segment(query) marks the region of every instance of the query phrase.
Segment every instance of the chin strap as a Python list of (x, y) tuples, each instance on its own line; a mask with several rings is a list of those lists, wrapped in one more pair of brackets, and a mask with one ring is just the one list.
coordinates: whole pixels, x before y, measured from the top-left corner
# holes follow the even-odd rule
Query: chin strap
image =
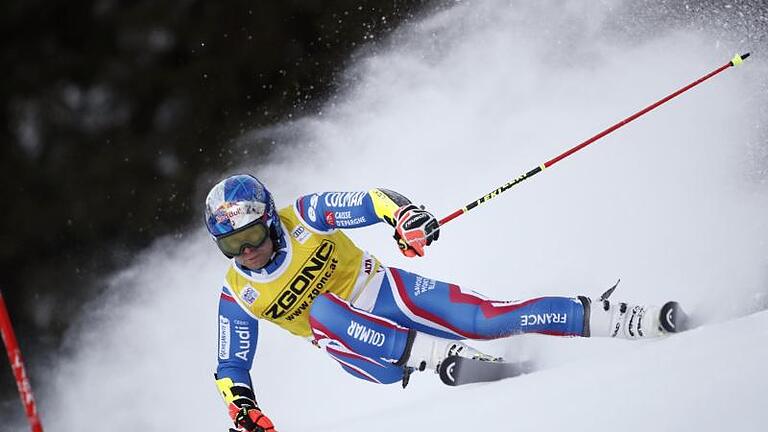
[[(277, 222), (273, 222), (269, 224), (269, 229), (270, 237), (274, 245), (274, 249), (277, 251), (278, 250), (286, 247), (285, 232), (279, 227), (280, 223), (279, 218), (277, 218)], [(274, 226), (277, 224), (278, 226)]]

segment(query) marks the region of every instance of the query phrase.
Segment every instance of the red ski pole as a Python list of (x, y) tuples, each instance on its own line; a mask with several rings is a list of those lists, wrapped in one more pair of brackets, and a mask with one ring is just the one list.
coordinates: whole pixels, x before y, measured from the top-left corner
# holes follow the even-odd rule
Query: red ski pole
[(5, 345), (17, 386), (32, 432), (42, 432), (42, 426), (37, 411), (30, 384), (27, 377), (21, 354), (12, 326), (2, 293), (0, 293), (0, 334)]
[(560, 161), (605, 136), (652, 110), (725, 70), (734, 66), (740, 65), (751, 54), (747, 53), (742, 55), (736, 55), (726, 64), (649, 106), (606, 129), (576, 146), (494, 190), (477, 200), (441, 219), (438, 224), (443, 225), (457, 217), (471, 210), (481, 204), (495, 197), (505, 191)]

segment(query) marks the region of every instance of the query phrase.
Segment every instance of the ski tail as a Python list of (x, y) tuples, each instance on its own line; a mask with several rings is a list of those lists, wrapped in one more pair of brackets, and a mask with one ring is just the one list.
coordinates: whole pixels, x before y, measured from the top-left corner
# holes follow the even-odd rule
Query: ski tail
[(688, 316), (680, 306), (678, 302), (670, 301), (663, 305), (660, 311), (660, 325), (667, 333), (675, 333), (684, 331), (689, 329), (690, 327)]
[(449, 356), (442, 362), (438, 368), (438, 372), (441, 380), (444, 384), (451, 386), (457, 386), (474, 383), (496, 381), (517, 376), (534, 371), (534, 365), (532, 361), (509, 362), (501, 360), (499, 361), (491, 361), (455, 356)]

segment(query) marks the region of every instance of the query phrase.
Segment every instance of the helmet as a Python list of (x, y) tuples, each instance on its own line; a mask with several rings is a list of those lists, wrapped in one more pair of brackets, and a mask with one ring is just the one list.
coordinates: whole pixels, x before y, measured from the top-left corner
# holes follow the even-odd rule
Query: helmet
[(260, 181), (251, 175), (235, 175), (222, 180), (213, 187), (206, 198), (205, 219), (206, 227), (223, 253), (228, 257), (239, 255), (246, 246), (257, 247), (263, 243), (268, 236), (279, 244), (282, 237), (282, 231), (272, 195)]

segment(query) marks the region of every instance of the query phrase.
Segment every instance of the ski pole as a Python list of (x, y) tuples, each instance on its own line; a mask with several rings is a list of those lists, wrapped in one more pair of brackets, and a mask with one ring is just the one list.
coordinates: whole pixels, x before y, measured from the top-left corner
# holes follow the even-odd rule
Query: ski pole
[(17, 386), (32, 432), (42, 432), (43, 430), (37, 411), (30, 384), (26, 374), (21, 354), (12, 326), (8, 312), (1, 291), (0, 293), (0, 334), (4, 342)]
[(747, 53), (742, 55), (737, 54), (726, 64), (669, 95), (608, 128), (561, 154), (550, 160), (536, 167), (503, 185), (492, 191), (475, 201), (441, 219), (438, 224), (443, 225), (450, 221), (498, 195), (560, 161), (605, 136), (663, 104), (714, 76), (731, 67), (740, 65), (751, 54)]

